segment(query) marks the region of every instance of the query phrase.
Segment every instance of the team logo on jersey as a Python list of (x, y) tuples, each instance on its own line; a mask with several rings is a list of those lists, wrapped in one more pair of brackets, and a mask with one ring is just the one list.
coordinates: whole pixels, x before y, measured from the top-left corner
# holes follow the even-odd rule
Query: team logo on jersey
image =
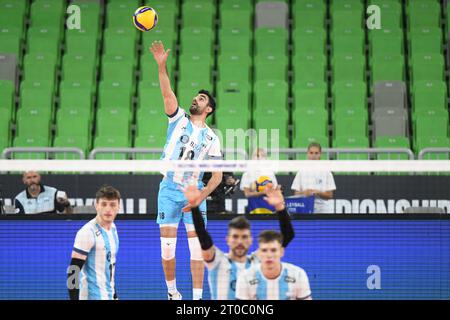
[(286, 277), (285, 275), (284, 281), (287, 283), (295, 283), (296, 281), (296, 279), (287, 275)]
[(253, 279), (249, 281), (249, 284), (252, 285), (256, 285), (260, 282), (259, 281), (258, 279)]
[(187, 135), (182, 135), (180, 138), (180, 142), (184, 143), (182, 144), (187, 144), (189, 141), (189, 136)]
[(230, 282), (230, 288), (232, 291), (236, 291), (236, 282), (238, 281), (234, 280)]

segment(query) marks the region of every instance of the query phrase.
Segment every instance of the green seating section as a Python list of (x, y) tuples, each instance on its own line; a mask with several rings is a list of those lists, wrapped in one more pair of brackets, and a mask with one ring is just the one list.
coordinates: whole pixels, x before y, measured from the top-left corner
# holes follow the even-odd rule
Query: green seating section
[[(255, 27), (255, 5), (260, 1), (224, 0), (155, 0), (150, 4), (158, 13), (158, 25), (153, 31), (141, 33), (132, 26), (131, 15), (144, 2), (139, 0), (107, 0), (104, 6), (95, 0), (75, 0), (70, 2), (81, 7), (83, 14), (81, 29), (68, 29), (65, 24), (66, 0), (0, 0), (0, 54), (15, 54), (21, 73), (20, 84), (0, 79), (0, 148), (15, 146), (77, 146), (86, 153), (96, 147), (141, 147), (162, 148), (165, 142), (167, 125), (158, 79), (158, 68), (149, 50), (153, 41), (161, 40), (171, 50), (167, 68), (180, 105), (187, 109), (199, 89), (208, 89), (215, 94), (218, 105), (216, 113), (207, 123), (220, 130), (233, 129), (279, 129), (281, 148), (303, 148), (316, 140), (325, 147), (344, 148), (374, 147), (387, 148), (411, 148), (417, 155), (424, 147), (449, 146), (449, 117), (445, 51), (450, 23), (450, 3), (446, 9), (438, 0), (329, 0), (304, 0), (288, 1), (292, 23), (289, 28), (270, 26)], [(408, 87), (408, 105), (410, 138), (397, 136), (377, 138), (373, 135), (369, 105), (375, 83), (381, 81), (404, 81)], [(366, 29), (366, 5), (378, 5), (382, 11), (382, 29)], [(363, 159), (369, 156), (362, 154), (340, 154), (338, 159)], [(405, 154), (378, 155), (377, 159), (405, 159)], [(98, 158), (130, 158), (128, 154), (100, 154)], [(16, 154), (17, 158), (31, 157), (43, 158), (44, 154)], [(159, 154), (141, 154), (137, 159), (156, 159)], [(57, 159), (75, 158), (67, 154), (56, 154)]]

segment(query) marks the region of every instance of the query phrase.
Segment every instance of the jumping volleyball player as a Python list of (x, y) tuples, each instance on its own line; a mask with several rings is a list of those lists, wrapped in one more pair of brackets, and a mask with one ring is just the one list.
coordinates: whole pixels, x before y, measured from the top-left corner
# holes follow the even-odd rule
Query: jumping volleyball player
[[(182, 296), (178, 291), (176, 286), (175, 267), (176, 263), (175, 258), (178, 225), (180, 221), (184, 222), (187, 233), (191, 264), (191, 270), (193, 282), (193, 300), (202, 299), (204, 270), (201, 248), (192, 220), (191, 207), (187, 202), (182, 191), (186, 183), (196, 184), (201, 191), (201, 195), (193, 205), (199, 206), (206, 223), (206, 198), (220, 183), (222, 179), (222, 172), (213, 172), (212, 177), (207, 185), (203, 188), (202, 178), (203, 172), (161, 172), (164, 176), (161, 182), (158, 197), (158, 213), (157, 222), (160, 227), (162, 261), (168, 292), (168, 300), (181, 300)], [(158, 71), (160, 86), (164, 101), (165, 112), (169, 122), (166, 142), (161, 160), (195, 160), (222, 159), (220, 143), (216, 135), (205, 123), (206, 118), (215, 111), (215, 100), (207, 90), (200, 90), (193, 100), (189, 110), (190, 116), (179, 106), (175, 95), (171, 88), (166, 63), (170, 49), (165, 50), (161, 41), (153, 42), (150, 49), (158, 65)]]

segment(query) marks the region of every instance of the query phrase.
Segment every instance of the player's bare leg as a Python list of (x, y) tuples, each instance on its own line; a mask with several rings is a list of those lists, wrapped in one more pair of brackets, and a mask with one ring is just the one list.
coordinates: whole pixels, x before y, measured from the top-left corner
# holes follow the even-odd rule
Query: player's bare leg
[[(203, 290), (204, 268), (204, 264), (203, 259), (199, 260), (198, 258), (196, 259), (192, 259), (190, 260), (191, 268), (191, 273), (193, 281), (193, 299), (201, 299)], [(190, 239), (198, 241), (197, 235), (196, 235), (195, 231), (189, 231), (187, 232), (188, 240)], [(192, 256), (192, 251), (191, 253), (191, 258)]]
[(177, 233), (177, 228), (171, 227), (160, 227), (160, 235), (163, 242), (161, 243), (162, 253), (162, 264), (165, 276), (166, 283), (168, 288), (168, 298), (172, 300), (181, 300), (181, 294), (177, 290), (176, 286), (175, 273), (176, 263), (175, 252)]

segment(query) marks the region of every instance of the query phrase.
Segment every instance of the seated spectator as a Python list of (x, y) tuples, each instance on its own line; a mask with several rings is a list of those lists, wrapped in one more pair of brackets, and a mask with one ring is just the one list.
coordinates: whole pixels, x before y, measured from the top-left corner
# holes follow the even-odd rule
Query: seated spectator
[(63, 191), (59, 191), (55, 188), (48, 186), (44, 186), (41, 182), (41, 177), (39, 173), (34, 171), (28, 171), (23, 173), (23, 182), (26, 187), (26, 189), (17, 195), (14, 200), (15, 210), (16, 214), (27, 214), (50, 213), (64, 212), (65, 213), (72, 213), (72, 209), (68, 200), (66, 193)]

